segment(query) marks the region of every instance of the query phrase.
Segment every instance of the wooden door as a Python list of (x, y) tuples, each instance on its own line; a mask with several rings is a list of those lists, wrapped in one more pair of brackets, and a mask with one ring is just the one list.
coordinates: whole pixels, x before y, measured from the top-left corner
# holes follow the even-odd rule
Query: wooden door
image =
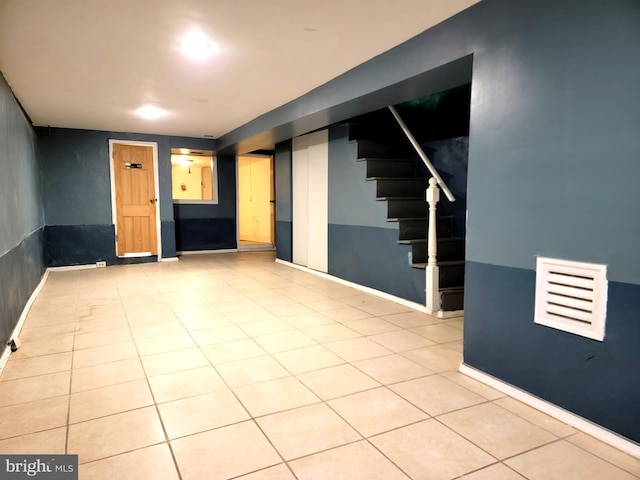
[(157, 231), (156, 227), (157, 203), (155, 188), (153, 148), (149, 146), (131, 145), (114, 143), (113, 148), (113, 155), (115, 190), (117, 222), (116, 221), (117, 256), (157, 255)]

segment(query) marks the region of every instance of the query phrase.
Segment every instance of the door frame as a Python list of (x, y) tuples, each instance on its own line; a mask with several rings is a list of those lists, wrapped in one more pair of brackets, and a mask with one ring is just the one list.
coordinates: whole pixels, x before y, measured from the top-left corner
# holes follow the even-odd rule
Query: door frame
[(157, 258), (159, 262), (162, 258), (162, 247), (161, 224), (160, 216), (161, 209), (160, 205), (161, 201), (161, 197), (159, 193), (158, 149), (158, 142), (135, 141), (129, 140), (109, 139), (109, 151), (111, 198), (112, 221), (114, 226), (115, 233), (114, 242), (114, 246), (117, 258), (127, 258), (117, 256), (117, 236), (118, 234), (116, 202), (115, 174), (113, 152), (113, 145), (117, 144), (152, 147), (154, 179), (154, 198), (157, 198), (156, 207), (156, 225), (157, 247)]

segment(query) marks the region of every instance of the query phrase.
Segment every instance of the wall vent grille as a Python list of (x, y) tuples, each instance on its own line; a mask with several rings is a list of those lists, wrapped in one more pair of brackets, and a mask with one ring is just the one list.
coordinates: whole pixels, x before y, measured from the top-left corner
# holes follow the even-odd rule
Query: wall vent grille
[(603, 342), (605, 331), (607, 292), (606, 266), (594, 264), (574, 262), (569, 261), (538, 257), (536, 270), (535, 318), (536, 323)]

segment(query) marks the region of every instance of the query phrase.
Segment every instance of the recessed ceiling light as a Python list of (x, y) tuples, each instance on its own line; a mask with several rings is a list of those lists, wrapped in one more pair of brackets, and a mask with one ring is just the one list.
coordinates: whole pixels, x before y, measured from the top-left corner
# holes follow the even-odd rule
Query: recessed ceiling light
[(218, 46), (203, 33), (197, 30), (190, 30), (182, 39), (180, 44), (182, 53), (193, 60), (203, 60), (209, 57), (218, 51)]
[(166, 111), (152, 105), (146, 105), (141, 107), (136, 110), (136, 114), (147, 119), (155, 119), (163, 116), (167, 114)]

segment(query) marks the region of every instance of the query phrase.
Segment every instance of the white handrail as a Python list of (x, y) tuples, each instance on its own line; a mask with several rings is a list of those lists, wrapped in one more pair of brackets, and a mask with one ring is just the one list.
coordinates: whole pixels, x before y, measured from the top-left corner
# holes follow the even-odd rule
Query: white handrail
[(396, 110), (394, 106), (388, 106), (389, 109), (395, 118), (410, 142), (413, 146), (425, 165), (433, 176), (437, 181), (445, 195), (450, 202), (454, 202), (456, 199), (429, 159)]

